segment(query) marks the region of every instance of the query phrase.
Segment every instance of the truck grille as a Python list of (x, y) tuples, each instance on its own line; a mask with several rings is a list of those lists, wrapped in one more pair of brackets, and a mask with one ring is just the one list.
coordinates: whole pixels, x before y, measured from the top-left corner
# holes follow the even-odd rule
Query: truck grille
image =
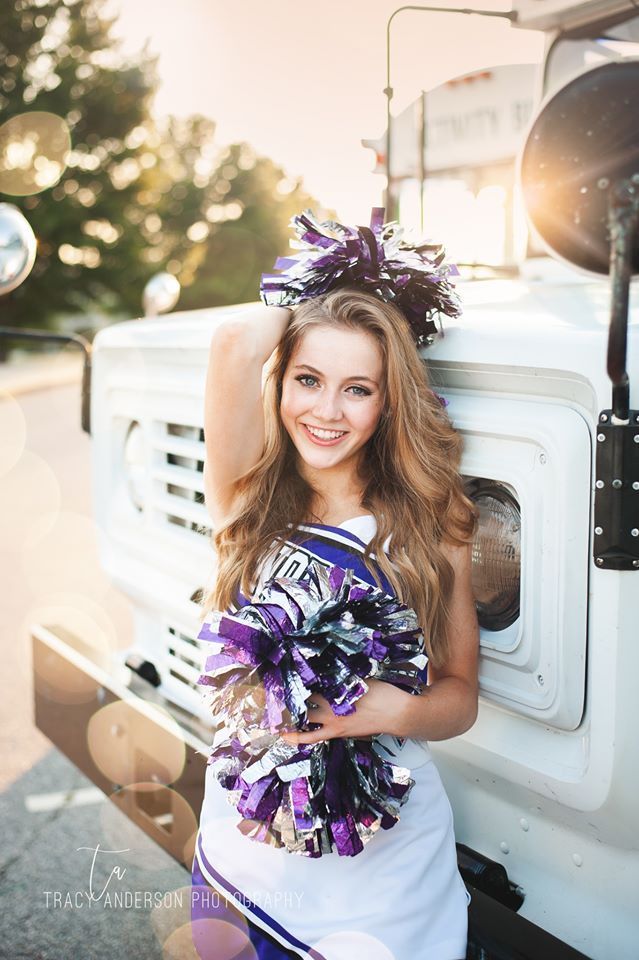
[(167, 639), (167, 652), (166, 663), (169, 675), (179, 682), (189, 687), (199, 695), (202, 688), (197, 685), (197, 680), (203, 669), (205, 653), (205, 646), (204, 642), (182, 632), (174, 626), (168, 626)]
[(203, 428), (199, 426), (157, 421), (153, 439), (153, 454), (151, 464), (151, 472), (155, 494), (154, 503), (156, 514), (166, 523), (203, 535), (210, 536), (211, 532), (210, 520), (204, 504), (204, 489), (203, 472), (205, 449)]

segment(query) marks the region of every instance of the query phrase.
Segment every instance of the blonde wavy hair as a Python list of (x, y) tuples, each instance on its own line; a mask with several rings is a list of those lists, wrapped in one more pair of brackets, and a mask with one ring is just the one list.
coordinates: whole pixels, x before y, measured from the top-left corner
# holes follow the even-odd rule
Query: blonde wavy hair
[[(283, 545), (297, 526), (310, 520), (314, 491), (296, 467), (297, 452), (279, 415), (283, 378), (290, 360), (305, 333), (312, 327), (323, 325), (362, 330), (375, 337), (382, 355), (384, 373), (382, 414), (375, 432), (367, 443), (361, 463), (362, 507), (376, 517), (377, 528), (363, 559), (376, 583), (381, 586), (375, 561), (400, 599), (415, 609), (425, 637), (426, 652), (436, 668), (446, 662), (450, 651), (447, 625), (454, 572), (440, 545), (444, 540), (459, 546), (472, 540), (477, 516), (476, 508), (465, 493), (459, 469), (462, 443), (438, 397), (431, 390), (427, 369), (416, 348), (407, 321), (398, 308), (370, 294), (346, 288), (300, 303), (270, 360), (264, 387), (265, 443), (260, 461), (238, 481), (231, 516), (213, 533), (212, 542), (217, 555), (217, 572), (214, 588), (202, 599), (202, 620), (211, 608), (224, 609), (235, 604), (238, 590), (250, 597), (258, 567), (275, 546)], [(388, 553), (382, 547), (389, 536)]]

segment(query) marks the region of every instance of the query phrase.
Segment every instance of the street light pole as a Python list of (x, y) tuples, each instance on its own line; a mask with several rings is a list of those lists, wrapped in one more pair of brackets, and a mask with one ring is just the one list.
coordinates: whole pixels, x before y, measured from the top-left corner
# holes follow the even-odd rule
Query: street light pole
[(405, 5), (396, 9), (390, 16), (387, 22), (386, 33), (386, 86), (383, 92), (387, 99), (386, 156), (386, 176), (387, 180), (385, 197), (386, 219), (393, 220), (397, 218), (396, 200), (392, 186), (392, 167), (391, 163), (392, 141), (392, 134), (391, 101), (393, 97), (393, 89), (391, 83), (391, 26), (395, 18), (404, 11), (449, 13), (481, 16), (506, 19), (514, 23), (517, 19), (517, 13), (512, 11), (496, 11), (440, 6)]

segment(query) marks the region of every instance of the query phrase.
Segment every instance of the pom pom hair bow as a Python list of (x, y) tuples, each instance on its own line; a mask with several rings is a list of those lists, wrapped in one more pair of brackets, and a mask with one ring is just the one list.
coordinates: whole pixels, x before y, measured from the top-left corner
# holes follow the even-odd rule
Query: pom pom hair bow
[(407, 768), (392, 763), (375, 750), (374, 739), (339, 737), (308, 744), (290, 745), (279, 734), (284, 725), (317, 730), (309, 720), (308, 699), (315, 692), (324, 696), (337, 716), (355, 712), (355, 701), (367, 692), (366, 676), (388, 681), (416, 695), (423, 689), (427, 659), (415, 612), (374, 586), (354, 582), (353, 570), (311, 562), (303, 578), (274, 577), (263, 586), (259, 599), (231, 614), (215, 610), (197, 638), (208, 642), (205, 670), (198, 682), (209, 690), (209, 703), (218, 724), (208, 760), (217, 779), (242, 817), (236, 827), (252, 840), (266, 842), (304, 856), (319, 857), (335, 848), (339, 855), (355, 856), (380, 828), (389, 829), (399, 820), (399, 808), (405, 803), (414, 783)]
[(445, 262), (445, 251), (441, 244), (429, 242), (409, 243), (403, 239), (403, 228), (395, 221), (383, 223), (384, 207), (374, 207), (371, 212), (370, 227), (349, 227), (334, 221), (318, 221), (310, 209), (293, 217), (291, 223), (299, 240), (291, 240), (291, 246), (300, 250), (299, 254), (277, 258), (274, 269), (281, 272), (263, 274), (260, 286), (261, 300), (268, 305), (290, 306), (344, 286), (357, 287), (397, 306), (406, 318), (417, 346), (429, 345), (438, 328), (433, 316), (444, 314), (454, 319), (462, 313), (459, 297), (449, 277), (459, 275), (455, 265)]

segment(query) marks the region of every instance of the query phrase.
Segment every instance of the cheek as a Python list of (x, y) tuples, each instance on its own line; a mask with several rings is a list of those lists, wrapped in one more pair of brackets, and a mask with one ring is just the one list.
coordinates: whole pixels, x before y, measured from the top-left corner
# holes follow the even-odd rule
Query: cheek
[(282, 388), (282, 392), (280, 404), (280, 414), (283, 421), (285, 422), (295, 418), (302, 410), (303, 406), (301, 401), (304, 397), (300, 397), (299, 391), (295, 390), (292, 386), (284, 381)]
[(382, 407), (379, 401), (358, 405), (350, 414), (349, 418), (351, 422), (356, 428), (362, 432), (370, 435), (375, 431), (380, 419)]
[(382, 408), (380, 404), (377, 404), (370, 418), (370, 429), (371, 435), (377, 428), (380, 420)]

